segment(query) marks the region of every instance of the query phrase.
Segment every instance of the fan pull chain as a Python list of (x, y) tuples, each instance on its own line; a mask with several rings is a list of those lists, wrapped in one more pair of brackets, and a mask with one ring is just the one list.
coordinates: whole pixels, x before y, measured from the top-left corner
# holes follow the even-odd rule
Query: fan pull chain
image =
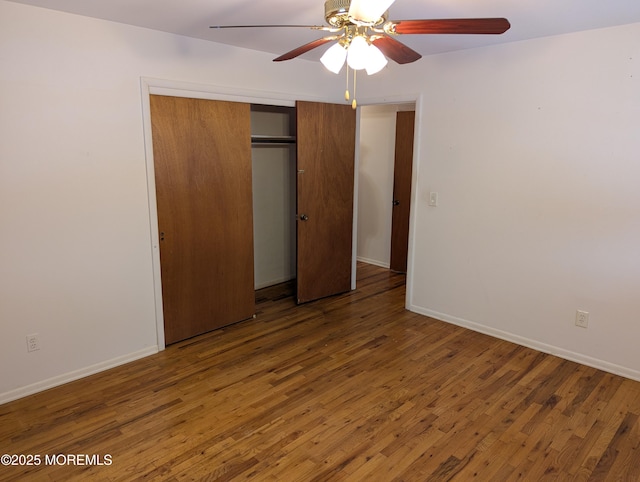
[(353, 88), (354, 90), (353, 95), (352, 108), (354, 111), (357, 107), (356, 94), (356, 84), (357, 70), (354, 70), (353, 73), (354, 78), (353, 83)]
[(349, 101), (350, 100), (349, 83), (349, 67), (347, 63), (346, 68), (346, 86), (345, 97), (345, 101)]

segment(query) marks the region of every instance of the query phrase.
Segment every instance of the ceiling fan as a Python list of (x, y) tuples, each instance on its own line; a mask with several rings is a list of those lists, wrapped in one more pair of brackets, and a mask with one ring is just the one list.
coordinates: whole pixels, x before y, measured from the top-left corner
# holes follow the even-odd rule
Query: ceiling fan
[[(299, 25), (262, 25), (210, 26), (215, 29), (238, 28), (257, 28), (284, 27), (305, 28), (326, 31), (332, 34), (296, 48), (274, 59), (276, 62), (290, 60), (330, 42), (337, 42), (322, 55), (321, 61), (328, 70), (338, 74), (346, 60), (347, 65), (355, 71), (364, 69), (370, 75), (380, 71), (387, 63), (387, 57), (399, 64), (405, 64), (417, 61), (422, 57), (419, 53), (397, 40), (395, 36), (410, 34), (502, 34), (510, 28), (509, 20), (502, 18), (424, 19), (420, 20), (388, 20), (389, 14), (388, 9), (396, 0), (326, 0), (324, 7), (327, 26)], [(349, 96), (347, 87), (346, 100)]]

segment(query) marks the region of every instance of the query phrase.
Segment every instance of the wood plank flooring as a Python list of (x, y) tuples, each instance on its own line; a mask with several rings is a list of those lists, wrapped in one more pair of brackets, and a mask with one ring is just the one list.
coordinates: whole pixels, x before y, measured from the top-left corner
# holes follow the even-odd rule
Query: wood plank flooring
[[(360, 263), (357, 291), (297, 307), (281, 288), (258, 294), (258, 318), (176, 344), (156, 355), (10, 403), (0, 406), (0, 454), (39, 454), (43, 459), (39, 467), (0, 466), (0, 480), (57, 481), (65, 480), (378, 481), (540, 481), (545, 480), (640, 481), (640, 383), (408, 312), (404, 308), (404, 276)], [(98, 456), (104, 465), (46, 465), (43, 457), (57, 454)]]

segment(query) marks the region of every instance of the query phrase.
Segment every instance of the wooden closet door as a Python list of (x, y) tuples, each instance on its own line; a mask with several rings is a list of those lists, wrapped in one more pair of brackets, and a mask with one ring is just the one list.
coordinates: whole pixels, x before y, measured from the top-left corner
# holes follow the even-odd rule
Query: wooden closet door
[(353, 221), (354, 164), (355, 154), (356, 120), (355, 112), (350, 105), (340, 105), (305, 102), (296, 102), (297, 124), (297, 284), (297, 303), (306, 302), (351, 290)]
[(150, 95), (159, 234), (165, 339), (170, 344), (251, 317), (255, 309), (253, 247), (250, 104)]

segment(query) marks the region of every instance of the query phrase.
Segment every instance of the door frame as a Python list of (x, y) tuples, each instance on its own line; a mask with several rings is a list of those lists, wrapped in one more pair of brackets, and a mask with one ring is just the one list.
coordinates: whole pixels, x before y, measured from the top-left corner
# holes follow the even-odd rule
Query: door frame
[[(417, 187), (419, 172), (419, 163), (421, 147), (421, 138), (420, 133), (422, 124), (423, 98), (423, 94), (419, 93), (410, 93), (406, 95), (390, 96), (388, 97), (359, 99), (360, 106), (389, 105), (415, 103), (414, 139), (412, 165), (410, 205), (409, 227), (407, 261), (406, 286), (405, 308), (410, 310), (413, 305), (414, 269), (413, 270), (414, 261), (416, 220), (418, 217), (418, 198)], [(357, 133), (358, 137), (356, 147), (356, 173), (358, 168), (359, 152), (360, 110), (357, 117)], [(357, 242), (357, 234), (354, 234), (354, 242)], [(357, 227), (357, 218), (353, 226)], [(395, 136), (395, 131), (389, 135)]]
[[(203, 84), (145, 77), (141, 77), (140, 81), (145, 158), (146, 170), (150, 239), (152, 251), (152, 269), (156, 327), (157, 347), (159, 351), (165, 350), (165, 341), (160, 258), (158, 220), (151, 122), (150, 94), (216, 100), (291, 107), (295, 107), (295, 101), (300, 100), (318, 102), (332, 102), (324, 98), (312, 96), (297, 95), (293, 96), (285, 93), (267, 92), (226, 87), (208, 84)], [(352, 289), (355, 289), (356, 277), (356, 253), (357, 245), (356, 241), (357, 223), (357, 180), (359, 132), (359, 112), (356, 117), (356, 144), (354, 182), (354, 209), (352, 255)]]

